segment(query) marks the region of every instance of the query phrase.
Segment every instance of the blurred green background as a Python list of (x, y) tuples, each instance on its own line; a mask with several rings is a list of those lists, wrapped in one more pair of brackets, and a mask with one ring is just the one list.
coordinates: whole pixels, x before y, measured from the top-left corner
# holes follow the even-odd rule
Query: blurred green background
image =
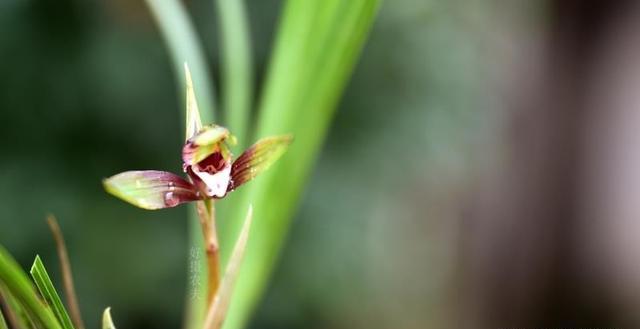
[[(580, 212), (574, 210), (574, 177), (581, 167), (579, 147), (568, 136), (580, 136), (576, 117), (587, 117), (595, 111), (565, 110), (585, 105), (579, 102), (556, 104), (555, 99), (579, 99), (586, 88), (564, 94), (564, 86), (582, 86), (582, 80), (557, 79), (592, 71), (584, 55), (593, 52), (591, 26), (613, 26), (605, 1), (590, 10), (574, 1), (469, 1), (387, 0), (382, 7), (360, 61), (341, 102), (326, 143), (309, 183), (269, 289), (251, 323), (252, 328), (487, 328), (512, 326), (640, 324), (625, 305), (637, 305), (640, 294), (619, 294), (620, 287), (609, 289), (608, 272), (590, 271), (607, 265), (594, 260), (607, 258), (606, 254), (582, 252), (586, 236)], [(47, 213), (56, 214), (66, 237), (85, 323), (94, 328), (104, 307), (111, 306), (115, 322), (120, 328), (176, 328), (181, 325), (188, 266), (186, 208), (152, 212), (139, 210), (104, 193), (100, 179), (128, 169), (180, 170), (181, 107), (167, 50), (143, 1), (111, 0), (0, 0), (0, 241), (26, 268), (39, 253), (59, 283), (54, 245), (44, 219)], [(248, 0), (248, 4), (258, 84), (262, 81), (281, 7), (280, 0)], [(213, 0), (185, 1), (212, 65), (212, 76), (219, 78), (217, 26)], [(629, 279), (620, 290), (639, 292), (640, 282)], [(630, 256), (638, 249), (626, 248)]]
[[(143, 1), (41, 1), (3, 0), (0, 4), (0, 109), (0, 154), (0, 241), (26, 266), (37, 252), (52, 267), (57, 265), (52, 241), (43, 217), (50, 212), (57, 216), (65, 233), (73, 265), (79, 297), (87, 324), (96, 322), (103, 307), (112, 305), (115, 322), (122, 328), (174, 328), (180, 326), (187, 270), (185, 208), (154, 212), (140, 211), (104, 193), (99, 180), (122, 170), (152, 168), (176, 172), (180, 165), (181, 104), (175, 88), (168, 53)], [(465, 163), (475, 158), (475, 147), (490, 122), (484, 117), (481, 81), (487, 70), (479, 57), (478, 31), (461, 23), (469, 20), (479, 24), (485, 21), (489, 5), (474, 4), (472, 18), (461, 3), (405, 0), (385, 3), (339, 110), (323, 152), (304, 197), (272, 284), (253, 322), (256, 328), (419, 328), (447, 317), (446, 295), (451, 288), (454, 221), (448, 202), (469, 177)], [(280, 1), (248, 1), (259, 82), (263, 75), (281, 5)], [(216, 76), (218, 57), (213, 1), (187, 1)]]

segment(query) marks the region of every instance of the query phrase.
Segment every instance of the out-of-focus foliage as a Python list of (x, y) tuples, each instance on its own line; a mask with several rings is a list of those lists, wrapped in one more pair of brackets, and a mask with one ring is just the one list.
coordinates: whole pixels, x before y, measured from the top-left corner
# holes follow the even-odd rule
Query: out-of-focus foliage
[[(12, 313), (14, 322), (12, 325), (22, 327), (32, 327), (52, 329), (63, 329), (73, 328), (67, 315), (66, 319), (71, 327), (61, 325), (63, 314), (66, 315), (64, 308), (50, 307), (49, 301), (55, 301), (49, 298), (56, 294), (55, 290), (42, 293), (43, 289), (52, 288), (51, 282), (48, 277), (44, 279), (43, 272), (46, 277), (46, 272), (40, 262), (39, 270), (32, 271), (32, 275), (41, 294), (36, 291), (34, 284), (13, 258), (4, 248), (0, 247), (0, 280), (2, 283), (0, 291), (3, 305), (2, 312)], [(40, 261), (37, 256), (34, 268)], [(45, 301), (41, 300), (40, 296), (44, 297)]]
[(289, 230), (289, 225), (320, 149), (339, 100), (356, 63), (376, 16), (379, 5), (379, 0), (327, 1), (306, 1), (290, 0), (285, 2), (265, 82), (257, 116), (255, 137), (263, 137), (275, 134), (292, 134), (295, 139), (284, 156), (273, 169), (247, 187), (244, 195), (222, 214), (229, 223), (226, 230), (221, 230), (221, 239), (228, 241), (233, 231), (229, 227), (240, 227), (242, 210), (248, 202), (254, 205), (257, 218), (252, 239), (248, 242), (246, 263), (241, 273), (227, 320), (224, 328), (243, 328), (264, 290)]

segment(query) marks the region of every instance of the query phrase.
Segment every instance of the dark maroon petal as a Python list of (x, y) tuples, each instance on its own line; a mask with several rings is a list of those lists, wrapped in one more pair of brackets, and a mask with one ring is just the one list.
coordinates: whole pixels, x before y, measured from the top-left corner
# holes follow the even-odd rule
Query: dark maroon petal
[(152, 170), (145, 171), (130, 171), (124, 172), (103, 180), (103, 184), (106, 190), (113, 195), (140, 208), (153, 210), (174, 207), (180, 204), (200, 199), (199, 194), (195, 186), (179, 176), (172, 173)]

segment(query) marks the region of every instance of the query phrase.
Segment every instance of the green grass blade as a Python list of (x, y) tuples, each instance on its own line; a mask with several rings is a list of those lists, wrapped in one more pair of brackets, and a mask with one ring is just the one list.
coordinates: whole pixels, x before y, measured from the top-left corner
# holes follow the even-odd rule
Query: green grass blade
[(193, 80), (203, 122), (209, 123), (213, 122), (215, 106), (214, 85), (209, 76), (209, 71), (202, 48), (197, 37), (193, 26), (181, 1), (175, 0), (146, 0), (160, 29), (170, 52), (177, 81), (177, 85), (184, 100), (184, 88), (185, 84), (184, 69), (184, 62), (188, 63), (193, 75)]
[(3, 313), (1, 309), (0, 310), (0, 329), (8, 329), (8, 326), (3, 315)]
[(40, 300), (37, 292), (26, 274), (4, 248), (0, 246), (0, 283), (4, 284), (7, 290), (21, 305), (29, 315), (29, 317), (41, 327), (49, 329), (62, 329), (54, 314), (48, 306)]
[[(243, 204), (253, 203), (256, 219), (253, 238), (249, 241), (244, 268), (238, 279), (234, 296), (224, 328), (235, 329), (243, 327), (260, 297), (275, 263), (303, 188), (318, 154), (340, 97), (351, 74), (379, 6), (379, 0), (353, 0), (349, 1), (329, 0), (288, 0), (286, 5), (266, 83), (257, 124), (257, 137), (289, 133), (294, 134), (294, 140), (288, 152), (263, 176), (248, 185), (242, 201), (234, 202), (227, 215), (232, 224), (221, 236), (227, 239), (237, 232)], [(222, 246), (230, 245), (229, 241), (223, 241)]]
[(36, 257), (30, 271), (32, 277), (41, 295), (52, 309), (63, 329), (75, 329), (68, 314), (42, 262), (40, 257), (36, 255)]
[(35, 325), (31, 319), (29, 315), (15, 298), (9, 293), (7, 287), (0, 283), (0, 299), (2, 299), (3, 305), (5, 312), (5, 319), (9, 325), (10, 324), (12, 328), (17, 328), (17, 329), (34, 327)]
[(243, 0), (216, 0), (220, 25), (220, 31), (222, 43), (222, 86), (226, 125), (238, 139), (237, 149), (241, 150), (248, 145), (248, 132), (249, 118), (253, 94), (252, 87), (253, 72), (248, 20)]

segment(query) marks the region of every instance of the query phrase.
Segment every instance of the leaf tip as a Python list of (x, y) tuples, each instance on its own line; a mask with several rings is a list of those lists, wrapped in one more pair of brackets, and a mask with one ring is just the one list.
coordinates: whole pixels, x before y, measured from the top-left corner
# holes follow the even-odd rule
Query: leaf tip
[(107, 307), (104, 311), (103, 313), (102, 322), (102, 328), (105, 329), (114, 329), (116, 328), (113, 322), (111, 314), (111, 307)]
[(34, 260), (30, 269), (30, 273), (33, 274), (42, 263), (41, 256), (40, 258), (39, 254), (36, 254)]

